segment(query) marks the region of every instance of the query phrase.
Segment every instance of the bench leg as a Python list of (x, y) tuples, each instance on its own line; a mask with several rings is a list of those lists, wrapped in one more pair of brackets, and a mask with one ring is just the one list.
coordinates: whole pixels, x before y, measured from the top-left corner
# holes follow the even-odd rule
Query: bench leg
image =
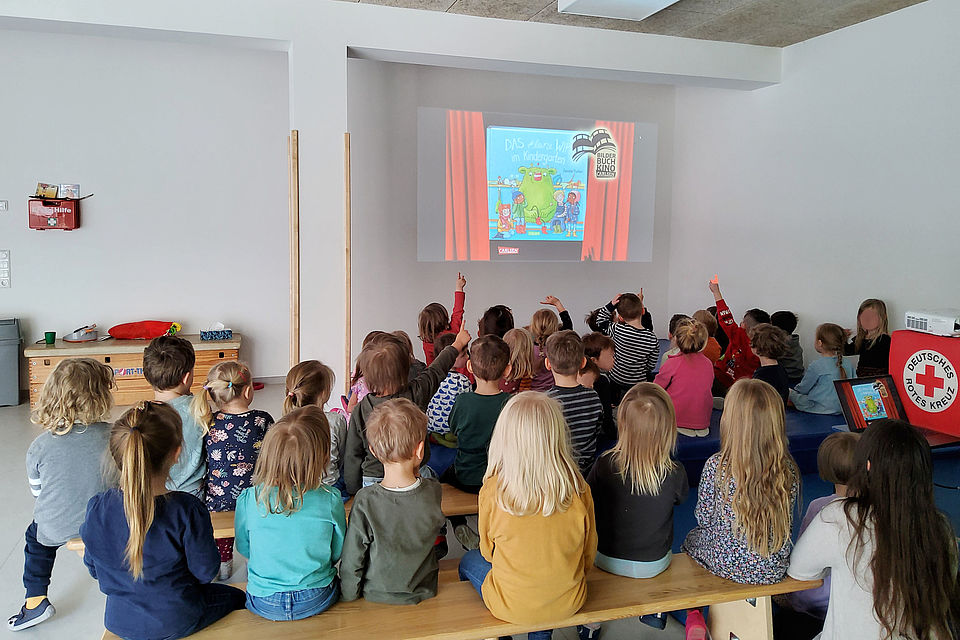
[(770, 596), (761, 598), (711, 605), (709, 609), (708, 622), (709, 629), (713, 640), (773, 640), (772, 605)]

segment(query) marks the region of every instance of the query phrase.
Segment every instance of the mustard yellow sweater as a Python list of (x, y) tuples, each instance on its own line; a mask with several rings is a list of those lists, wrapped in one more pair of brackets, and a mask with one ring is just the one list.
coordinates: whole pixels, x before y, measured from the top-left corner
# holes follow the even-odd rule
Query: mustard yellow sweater
[(566, 511), (545, 517), (541, 514), (518, 517), (509, 514), (499, 508), (496, 501), (497, 479), (495, 475), (485, 480), (479, 495), (479, 518), (480, 550), (483, 557), (493, 565), (482, 586), (483, 602), (494, 616), (505, 621), (526, 624), (545, 622), (571, 615), (582, 607), (586, 598), (586, 572), (593, 564), (597, 549), (597, 540), (593, 501), (589, 486), (584, 483), (584, 492), (575, 497)]

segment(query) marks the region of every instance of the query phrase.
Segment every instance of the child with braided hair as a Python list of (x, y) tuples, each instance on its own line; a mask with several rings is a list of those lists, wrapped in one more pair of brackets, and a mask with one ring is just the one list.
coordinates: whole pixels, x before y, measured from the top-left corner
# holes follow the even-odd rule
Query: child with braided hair
[[(308, 360), (295, 365), (287, 374), (285, 386), (286, 394), (283, 405), (283, 416), (300, 407), (315, 405), (322, 408), (330, 399), (335, 380), (334, 370), (318, 360)], [(346, 440), (347, 420), (339, 413), (324, 411), (330, 430), (330, 454), (323, 475), (323, 483), (338, 488), (343, 493), (345, 488), (342, 478), (343, 453)]]
[(844, 358), (844, 345), (847, 337), (844, 329), (834, 323), (825, 323), (818, 326), (816, 332), (815, 349), (822, 357), (811, 363), (808, 367), (800, 383), (789, 392), (789, 399), (797, 409), (804, 412), (831, 415), (838, 415), (842, 413), (840, 401), (833, 384), (834, 380), (854, 377), (854, 369), (852, 363)]
[[(193, 417), (206, 432), (204, 440), (206, 455), (205, 503), (210, 512), (235, 511), (237, 499), (242, 491), (251, 485), (252, 474), (267, 430), (275, 421), (268, 412), (250, 409), (254, 394), (251, 373), (245, 362), (225, 361), (214, 365), (208, 373), (202, 392), (194, 396), (191, 406)], [(225, 581), (232, 575), (234, 538), (217, 538), (221, 561), (219, 577)]]

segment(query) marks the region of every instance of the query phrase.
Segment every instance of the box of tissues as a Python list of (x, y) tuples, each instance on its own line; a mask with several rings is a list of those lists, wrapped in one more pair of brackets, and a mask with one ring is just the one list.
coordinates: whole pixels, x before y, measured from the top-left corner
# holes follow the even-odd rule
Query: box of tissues
[(216, 322), (208, 328), (200, 331), (200, 338), (202, 341), (221, 340), (233, 339), (233, 333), (231, 329), (227, 328), (220, 322)]

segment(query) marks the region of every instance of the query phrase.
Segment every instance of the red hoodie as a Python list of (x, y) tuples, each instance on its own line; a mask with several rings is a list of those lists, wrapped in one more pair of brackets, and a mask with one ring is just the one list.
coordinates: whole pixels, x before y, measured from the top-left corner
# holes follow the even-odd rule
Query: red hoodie
[(717, 381), (727, 389), (738, 379), (752, 377), (760, 365), (759, 358), (752, 353), (747, 332), (739, 326), (724, 300), (720, 299), (716, 302), (718, 323), (729, 339), (729, 344), (725, 352), (715, 364), (715, 376)]
[[(449, 326), (439, 333), (459, 332), (462, 323), (464, 311), (465, 293), (462, 291), (455, 291), (455, 300)], [(429, 342), (423, 341), (422, 343), (425, 359), (425, 363), (429, 366), (434, 359), (435, 355), (433, 342)]]

